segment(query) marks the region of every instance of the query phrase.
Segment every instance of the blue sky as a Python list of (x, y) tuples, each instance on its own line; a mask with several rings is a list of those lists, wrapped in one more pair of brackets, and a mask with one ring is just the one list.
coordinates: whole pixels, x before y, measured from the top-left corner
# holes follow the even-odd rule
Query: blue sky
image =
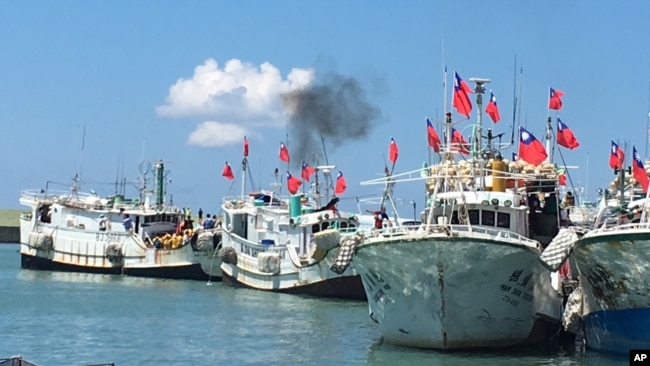
[[(383, 170), (391, 136), (401, 148), (395, 172), (415, 169), (428, 159), (425, 118), (441, 119), (444, 111), (443, 66), (449, 67), (448, 86), (455, 69), (467, 81), (472, 77), (491, 78), (490, 88), (497, 98), (502, 119), (493, 129), (509, 135), (512, 121), (515, 54), (521, 68), (521, 122), (541, 140), (546, 119), (549, 85), (565, 92), (560, 118), (575, 132), (581, 145), (577, 150), (562, 150), (567, 164), (581, 167), (570, 171), (573, 182), (587, 185), (588, 198), (614, 178), (607, 162), (611, 138), (627, 144), (629, 157), (633, 144), (645, 156), (650, 74), (649, 5), (646, 1), (611, 2), (547, 1), (187, 1), (117, 1), (0, 1), (0, 135), (0, 169), (5, 175), (0, 193), (0, 208), (18, 208), (21, 189), (43, 188), (48, 180), (67, 183), (79, 171), (87, 189), (100, 190), (99, 182), (115, 182), (117, 176), (136, 181), (141, 160), (166, 160), (172, 182), (168, 189), (177, 205), (217, 213), (223, 196), (240, 194), (240, 184), (220, 177), (226, 159), (239, 174), (243, 134), (249, 136), (251, 174), (258, 187), (269, 188), (275, 167), (287, 171), (278, 159), (279, 145), (287, 136), (290, 153), (299, 143), (290, 122), (291, 105), (283, 104), (281, 96), (306, 86), (321, 85), (334, 77), (355, 84), (361, 103), (372, 112), (360, 137), (338, 134), (337, 141), (327, 141), (329, 159), (346, 177), (348, 184), (341, 207), (355, 210), (354, 196), (378, 193), (379, 186), (360, 186), (359, 181), (377, 178)], [(415, 182), (397, 185), (396, 197), (422, 205), (423, 183)], [(405, 203), (403, 215), (410, 215), (411, 205)], [(451, 104), (451, 87), (447, 88), (447, 104)], [(296, 164), (309, 157), (292, 156)], [(113, 188), (101, 186), (102, 193), (112, 193)], [(291, 173), (300, 175), (299, 167), (294, 166)]]

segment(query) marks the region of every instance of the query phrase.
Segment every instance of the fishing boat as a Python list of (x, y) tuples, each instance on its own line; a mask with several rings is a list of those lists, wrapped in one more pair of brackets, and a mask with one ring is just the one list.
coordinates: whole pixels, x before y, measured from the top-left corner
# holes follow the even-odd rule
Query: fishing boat
[(618, 193), (603, 197), (595, 223), (591, 229), (572, 227), (561, 229), (558, 235), (549, 246), (550, 252), (540, 259), (551, 270), (558, 268), (568, 258), (578, 283), (576, 291), (571, 294), (565, 312), (564, 326), (576, 333), (582, 333), (587, 348), (610, 353), (627, 353), (631, 349), (646, 349), (650, 342), (650, 200), (638, 183), (647, 174), (639, 157), (634, 150), (633, 170), (638, 168), (637, 179), (626, 179), (626, 169), (619, 169)]
[[(384, 340), (397, 345), (444, 350), (506, 347), (543, 341), (559, 331), (562, 299), (551, 283), (551, 272), (540, 264), (538, 257), (557, 231), (559, 220), (558, 214), (530, 213), (528, 203), (529, 195), (540, 194), (552, 195), (557, 189), (556, 169), (526, 171), (523, 166), (503, 160), (498, 151), (502, 144), (493, 141), (491, 130), (487, 131), (488, 138), (485, 147), (480, 142), (480, 112), (475, 145), (464, 152), (471, 158), (457, 162), (455, 157), (465, 149), (464, 144), (452, 143), (451, 113), (446, 113), (446, 144), (442, 148), (442, 158), (438, 164), (385, 178), (366, 181), (361, 184), (386, 184), (387, 179), (397, 182), (425, 181), (427, 188), (427, 200), (420, 225), (380, 229), (359, 237), (353, 248), (354, 254), (348, 263), (361, 275), (369, 304), (370, 316), (378, 325)], [(484, 79), (478, 79), (476, 91), (481, 94)], [(549, 198), (546, 204), (551, 209), (553, 204)]]
[[(296, 189), (287, 197), (279, 193), (282, 188), (277, 168), (275, 172), (275, 180), (271, 190), (256, 190), (246, 193), (246, 180), (248, 148), (245, 140), (242, 168), (242, 190), (239, 196), (224, 197), (221, 208), (224, 218), (222, 230), (222, 247), (219, 252), (224, 283), (262, 290), (323, 297), (365, 300), (365, 294), (360, 278), (351, 267), (339, 273), (330, 268), (336, 268), (334, 257), (339, 255), (341, 236), (353, 234), (360, 226), (355, 215), (337, 209), (338, 197), (345, 189), (335, 189), (331, 173), (335, 165), (316, 165), (313, 169), (303, 162), (303, 174), (307, 168), (316, 177), (309, 192), (298, 193)], [(227, 162), (222, 175), (230, 179), (235, 179)], [(287, 173), (287, 187), (290, 192), (289, 182), (296, 182), (297, 178)], [(288, 154), (286, 146), (282, 143), (281, 154)], [(343, 182), (343, 175), (339, 172), (338, 182)], [(323, 197), (328, 204), (321, 205)]]
[[(21, 240), (21, 268), (83, 272), (164, 278), (206, 280), (220, 277), (220, 265), (215, 266), (209, 261), (218, 248), (212, 245), (197, 245), (197, 233), (191, 229), (179, 230), (180, 224), (188, 218), (181, 210), (165, 202), (166, 176), (167, 172), (162, 161), (152, 163), (146, 162), (141, 165), (142, 178), (139, 197), (129, 199), (122, 193), (103, 198), (93, 190), (84, 193), (80, 188), (81, 183), (77, 175), (68, 190), (54, 189), (58, 184), (48, 181), (44, 190), (24, 190), (18, 201), (31, 209), (22, 215), (20, 220)], [(147, 177), (149, 173), (153, 173), (154, 190), (147, 189)]]

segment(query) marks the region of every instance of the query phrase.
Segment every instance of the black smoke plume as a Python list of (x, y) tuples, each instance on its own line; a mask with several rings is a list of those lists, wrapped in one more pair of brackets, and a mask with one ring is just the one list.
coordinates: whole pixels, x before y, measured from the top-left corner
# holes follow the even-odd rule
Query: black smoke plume
[(284, 105), (290, 116), (288, 126), (290, 139), (289, 146), (293, 164), (300, 164), (303, 159), (311, 163), (315, 153), (322, 157), (319, 163), (324, 164), (322, 138), (327, 147), (338, 147), (349, 141), (355, 141), (367, 137), (372, 128), (381, 115), (379, 108), (371, 104), (367, 99), (366, 93), (356, 79), (336, 74), (328, 74), (321, 80), (303, 89), (290, 92), (282, 96)]

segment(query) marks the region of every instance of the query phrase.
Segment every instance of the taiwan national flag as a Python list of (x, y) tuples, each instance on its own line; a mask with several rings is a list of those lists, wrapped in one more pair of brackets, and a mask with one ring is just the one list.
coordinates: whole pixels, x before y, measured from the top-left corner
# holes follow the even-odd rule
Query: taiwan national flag
[(303, 180), (308, 181), (310, 180), (310, 176), (315, 173), (315, 170), (309, 165), (304, 161), (302, 163), (302, 167), (301, 176)]
[(469, 155), (469, 152), (471, 149), (468, 142), (465, 139), (461, 132), (457, 130), (453, 127), (451, 130), (452, 135), (451, 137), (451, 141), (452, 145), (456, 143), (454, 150), (454, 151), (458, 151), (460, 154), (465, 155)]
[(391, 137), (390, 143), (389, 146), (389, 161), (395, 164), (397, 160), (398, 156), (398, 147), (394, 139)]
[(535, 166), (537, 166), (543, 162), (548, 156), (544, 147), (542, 143), (538, 140), (532, 134), (522, 127), (520, 127), (519, 157), (521, 159)]
[(337, 195), (340, 195), (344, 193), (347, 187), (347, 183), (341, 171), (338, 172), (335, 188), (335, 192), (333, 192)]
[(287, 146), (283, 143), (281, 143), (279, 155), (279, 159), (285, 162), (289, 162), (290, 158)]
[(611, 141), (611, 145), (609, 161), (609, 166), (613, 169), (621, 169), (624, 163), (625, 157), (625, 155), (622, 149), (613, 141)]
[(227, 161), (226, 160), (225, 165), (222, 171), (222, 176), (229, 180), (233, 180), (234, 179), (234, 175), (232, 170), (231, 167)]
[(302, 183), (301, 180), (293, 176), (288, 172), (287, 173), (287, 185), (288, 189), (291, 194), (296, 194), (298, 191)]
[(243, 147), (243, 153), (244, 157), (247, 157), (249, 154), (249, 143), (246, 137), (247, 136), (244, 136)]
[(549, 100), (549, 104), (548, 108), (552, 110), (561, 110), (562, 108), (562, 102), (560, 98), (565, 95), (564, 92), (560, 91), (561, 90), (556, 90), (551, 87), (550, 90)]
[(642, 161), (635, 147), (633, 145), (633, 159), (632, 170), (634, 178), (641, 184), (644, 193), (648, 192), (648, 187), (650, 182), (649, 178), (646, 172)]
[(496, 123), (500, 121), (500, 116), (496, 100), (496, 98), (491, 91), (490, 101), (487, 104), (485, 112), (489, 115), (493, 122)]
[(561, 146), (571, 149), (576, 149), (579, 145), (579, 143), (570, 128), (569, 128), (561, 121), (559, 117), (557, 119), (557, 143)]
[(430, 120), (428, 118), (426, 119), (427, 125), (428, 145), (433, 148), (434, 152), (440, 152), (440, 149), (441, 141), (439, 136), (435, 130)]
[(454, 88), (452, 100), (452, 104), (456, 109), (458, 113), (464, 116), (469, 119), (472, 108), (471, 102), (469, 96), (472, 91), (470, 87), (464, 82), (457, 72), (455, 72), (454, 84)]

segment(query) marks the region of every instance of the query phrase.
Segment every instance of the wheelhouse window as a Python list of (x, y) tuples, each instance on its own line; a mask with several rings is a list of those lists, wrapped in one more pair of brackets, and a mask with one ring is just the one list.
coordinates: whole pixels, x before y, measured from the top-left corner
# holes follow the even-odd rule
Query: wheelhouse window
[(486, 210), (482, 210), (481, 225), (486, 226), (494, 226), (495, 224), (495, 212), (493, 211)]
[(510, 226), (510, 213), (498, 212), (497, 215), (497, 226), (503, 228), (509, 228)]
[(479, 210), (468, 210), (468, 215), (470, 223), (470, 224), (474, 225), (478, 225), (479, 223)]

